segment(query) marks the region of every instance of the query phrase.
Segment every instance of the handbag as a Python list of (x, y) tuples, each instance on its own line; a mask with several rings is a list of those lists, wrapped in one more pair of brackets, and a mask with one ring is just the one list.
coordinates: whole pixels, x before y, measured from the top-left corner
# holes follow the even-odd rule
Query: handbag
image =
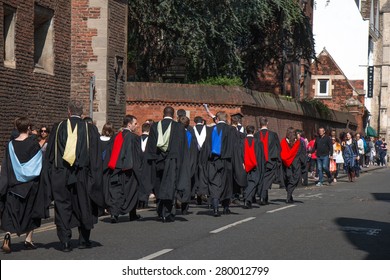
[(335, 160), (330, 160), (330, 166), (329, 170), (330, 172), (334, 172), (338, 169), (337, 168)]
[(335, 160), (337, 164), (344, 163), (344, 159), (342, 154), (340, 151), (340, 154), (339, 152), (335, 158)]

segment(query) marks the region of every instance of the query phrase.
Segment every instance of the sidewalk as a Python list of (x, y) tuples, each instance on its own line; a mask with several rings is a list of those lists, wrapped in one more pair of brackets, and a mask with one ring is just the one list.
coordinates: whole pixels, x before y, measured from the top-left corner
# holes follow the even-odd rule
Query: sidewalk
[[(362, 174), (374, 171), (374, 170), (383, 169), (387, 169), (387, 166), (368, 166), (370, 167), (365, 167), (361, 168), (360, 173), (361, 174)], [(347, 175), (343, 169), (339, 170), (338, 179), (347, 177)], [(309, 177), (308, 181), (308, 186), (314, 186), (315, 186), (315, 182), (316, 183), (314, 179)], [(324, 177), (324, 182), (327, 182), (327, 178), (325, 174)], [(302, 187), (302, 185), (298, 185), (298, 187)], [(308, 187), (307, 186), (303, 186), (306, 187)]]

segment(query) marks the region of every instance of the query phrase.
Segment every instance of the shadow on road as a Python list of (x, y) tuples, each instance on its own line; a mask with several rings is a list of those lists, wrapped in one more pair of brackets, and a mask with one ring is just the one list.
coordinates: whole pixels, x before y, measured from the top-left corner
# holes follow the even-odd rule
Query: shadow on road
[(387, 223), (370, 220), (351, 218), (343, 218), (337, 218), (335, 222), (345, 234), (347, 238), (358, 250), (365, 251), (368, 253), (366, 259), (373, 260), (390, 260), (390, 223)]
[(389, 202), (390, 202), (390, 193), (372, 193), (372, 194), (376, 200), (384, 201)]

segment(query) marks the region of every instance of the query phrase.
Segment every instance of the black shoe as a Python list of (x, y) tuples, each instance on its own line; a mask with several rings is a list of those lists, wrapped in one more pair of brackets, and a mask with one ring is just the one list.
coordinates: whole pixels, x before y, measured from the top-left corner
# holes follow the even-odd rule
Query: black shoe
[(87, 240), (89, 241), (81, 242), (79, 243), (78, 248), (79, 249), (87, 249), (92, 248), (92, 244), (91, 241)]
[(196, 199), (197, 203), (197, 205), (202, 205), (202, 200), (201, 196), (198, 195)]
[(293, 204), (294, 202), (295, 201), (291, 199), (287, 199), (286, 202), (286, 204)]
[(189, 213), (189, 204), (187, 203), (182, 203), (181, 207), (181, 211), (182, 215), (188, 215)]
[(219, 217), (220, 215), (219, 211), (217, 210), (219, 209), (214, 209), (213, 212), (213, 216), (215, 217)]
[(26, 241), (25, 240), (24, 245), (25, 249), (32, 250), (37, 249), (36, 245), (32, 242)]
[(269, 204), (268, 201), (267, 201), (263, 199), (261, 199), (260, 204), (261, 205), (268, 205)]
[(11, 236), (8, 232), (7, 234), (5, 234), (2, 247), (0, 248), (2, 249), (4, 253), (9, 254), (7, 253), (11, 253), (12, 249), (11, 251)]
[(251, 209), (252, 208), (252, 204), (251, 201), (245, 200), (244, 203), (243, 208), (246, 209)]
[(163, 223), (167, 223), (174, 222), (175, 218), (174, 215), (170, 214), (168, 216), (162, 217), (162, 221)]
[(227, 215), (231, 214), (231, 210), (227, 207), (226, 206), (223, 210), (223, 214), (226, 215)]
[(115, 215), (111, 215), (111, 223), (118, 223), (119, 217)]
[(142, 216), (138, 214), (131, 214), (130, 212), (129, 217), (129, 221), (134, 221), (142, 219)]
[(66, 243), (62, 243), (63, 248), (62, 251), (65, 252), (71, 252), (72, 250), (72, 248), (70, 242), (64, 242)]
[(329, 178), (328, 179), (328, 184), (331, 185), (333, 181), (333, 178), (331, 177)]

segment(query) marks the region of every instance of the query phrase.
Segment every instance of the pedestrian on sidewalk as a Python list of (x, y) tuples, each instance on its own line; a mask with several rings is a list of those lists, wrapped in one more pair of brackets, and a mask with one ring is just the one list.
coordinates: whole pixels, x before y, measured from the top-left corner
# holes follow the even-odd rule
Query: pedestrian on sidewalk
[(342, 146), (344, 162), (344, 168), (346, 172), (348, 175), (349, 182), (353, 182), (354, 179), (356, 175), (356, 171), (358, 170), (359, 166), (358, 159), (359, 161), (359, 156), (357, 143), (355, 139), (353, 139), (353, 136), (351, 132), (347, 132), (346, 135), (346, 140), (344, 144), (344, 146)]
[(338, 139), (336, 137), (332, 136), (333, 150), (333, 159), (330, 161), (333, 161), (335, 166), (334, 170), (332, 170), (333, 181), (336, 182), (337, 182), (338, 175), (340, 167), (340, 166), (344, 161), (342, 156), (341, 147), (341, 146)]
[(315, 142), (314, 148), (316, 151), (317, 160), (317, 164), (319, 180), (316, 185), (317, 186), (323, 186), (323, 172), (325, 172), (327, 176), (328, 180), (328, 184), (331, 184), (333, 180), (329, 170), (329, 160), (334, 158), (333, 157), (333, 147), (332, 143), (331, 138), (327, 135), (324, 127), (320, 127), (318, 130), (318, 136)]

